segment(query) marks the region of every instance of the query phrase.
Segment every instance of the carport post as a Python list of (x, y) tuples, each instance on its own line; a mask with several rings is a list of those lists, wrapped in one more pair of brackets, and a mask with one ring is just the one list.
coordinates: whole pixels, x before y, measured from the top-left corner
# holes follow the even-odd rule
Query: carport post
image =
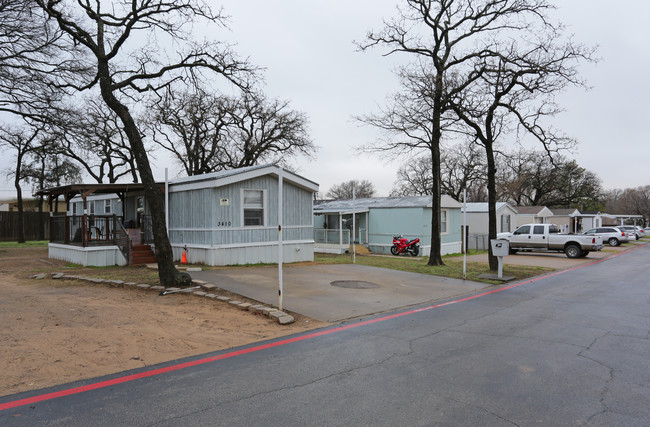
[(279, 303), (278, 308), (281, 312), (283, 308), (283, 259), (283, 243), (282, 232), (283, 202), (283, 171), (282, 167), (279, 167), (278, 176), (278, 268), (279, 290)]

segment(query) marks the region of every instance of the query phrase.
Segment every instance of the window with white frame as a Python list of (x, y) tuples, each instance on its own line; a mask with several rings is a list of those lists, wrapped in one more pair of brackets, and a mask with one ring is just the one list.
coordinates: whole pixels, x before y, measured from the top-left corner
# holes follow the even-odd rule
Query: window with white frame
[(89, 210), (90, 215), (94, 215), (95, 213), (95, 202), (93, 201), (88, 202)]
[(243, 190), (243, 222), (244, 226), (264, 226), (264, 194), (263, 190)]
[(109, 214), (111, 213), (111, 203), (110, 199), (106, 199), (104, 203), (104, 213)]
[(447, 210), (441, 210), (440, 215), (440, 230), (441, 234), (444, 234), (448, 232), (447, 221)]

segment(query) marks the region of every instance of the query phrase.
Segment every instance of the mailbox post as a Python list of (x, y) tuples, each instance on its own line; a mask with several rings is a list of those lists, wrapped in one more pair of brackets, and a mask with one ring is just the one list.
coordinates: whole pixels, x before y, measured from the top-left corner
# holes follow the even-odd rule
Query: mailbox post
[(491, 244), (492, 254), (497, 257), (498, 261), (498, 278), (503, 278), (503, 257), (509, 255), (509, 241), (505, 240), (495, 239), (491, 239)]

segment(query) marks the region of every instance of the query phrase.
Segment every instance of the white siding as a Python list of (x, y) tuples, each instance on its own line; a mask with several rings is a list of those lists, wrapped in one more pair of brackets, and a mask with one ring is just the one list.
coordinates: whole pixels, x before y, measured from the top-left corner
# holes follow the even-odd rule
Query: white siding
[(127, 265), (127, 261), (117, 246), (83, 247), (50, 243), (48, 246), (48, 258), (57, 259), (75, 264), (79, 264), (85, 266), (112, 266), (117, 265), (122, 266)]

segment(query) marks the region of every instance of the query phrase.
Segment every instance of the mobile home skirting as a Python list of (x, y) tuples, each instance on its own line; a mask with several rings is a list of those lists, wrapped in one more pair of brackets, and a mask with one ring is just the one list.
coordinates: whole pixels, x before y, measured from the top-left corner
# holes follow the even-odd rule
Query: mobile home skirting
[(48, 257), (51, 258), (85, 266), (123, 266), (127, 265), (127, 261), (117, 246), (84, 247), (51, 243), (48, 246)]
[[(181, 262), (183, 251), (186, 251), (187, 263), (192, 264), (202, 264), (210, 266), (235, 265), (266, 263), (278, 263), (278, 246), (277, 241), (271, 242), (261, 242), (245, 244), (225, 245), (215, 245), (211, 246), (190, 244), (172, 244), (174, 261)], [(314, 253), (314, 240), (304, 240), (302, 241), (283, 241), (283, 262), (288, 263), (308, 261), (313, 261)]]

